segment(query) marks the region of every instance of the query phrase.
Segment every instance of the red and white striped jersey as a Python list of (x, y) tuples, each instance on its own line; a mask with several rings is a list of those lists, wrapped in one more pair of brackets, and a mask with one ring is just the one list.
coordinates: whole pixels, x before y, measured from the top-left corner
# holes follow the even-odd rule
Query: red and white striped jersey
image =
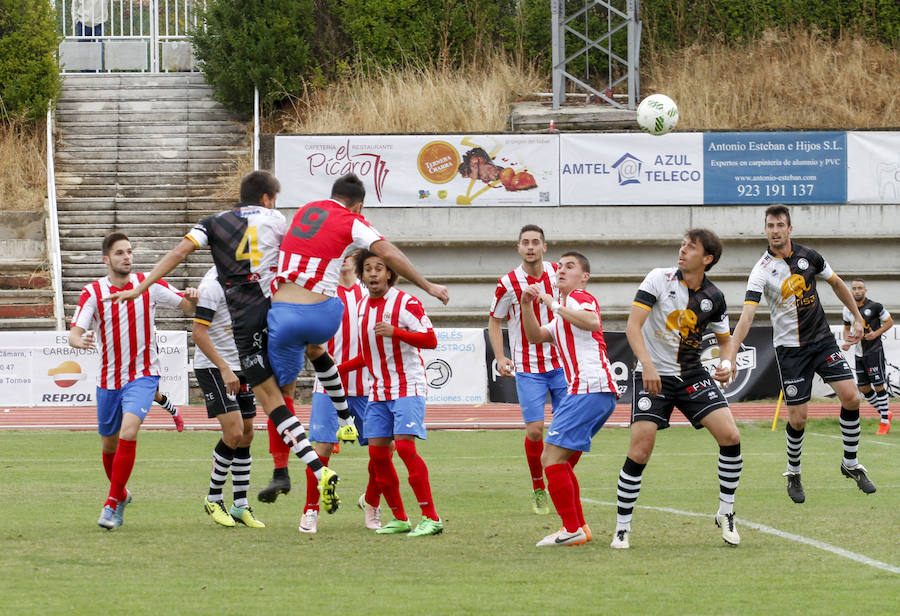
[(426, 396), (427, 386), (424, 363), (418, 348), (401, 341), (395, 337), (375, 336), (374, 327), (377, 322), (383, 321), (397, 328), (419, 333), (433, 331), (432, 323), (425, 313), (421, 302), (415, 297), (392, 286), (383, 297), (375, 299), (369, 297), (363, 304), (360, 315), (360, 329), (363, 357), (371, 375), (370, 400), (381, 401), (414, 396)]
[[(601, 328), (595, 333), (574, 326), (563, 318), (557, 315), (545, 328), (550, 332), (554, 343), (560, 350), (566, 375), (569, 394), (580, 394), (605, 392), (618, 393), (610, 362), (607, 355), (601, 320)], [(584, 289), (575, 289), (565, 299), (564, 305), (567, 309), (593, 311), (600, 319), (600, 312), (597, 300)]]
[[(360, 355), (360, 322), (359, 315), (363, 304), (368, 297), (368, 289), (358, 283), (349, 288), (341, 286), (337, 286), (337, 296), (343, 303), (345, 307), (341, 326), (336, 334), (327, 344), (327, 349), (338, 365), (348, 361)], [(369, 374), (367, 369), (363, 367), (341, 375), (343, 385), (347, 396), (369, 396)], [(317, 377), (314, 384), (314, 392), (325, 393), (324, 388)]]
[(101, 370), (97, 385), (104, 389), (120, 389), (126, 384), (143, 376), (158, 376), (159, 372), (154, 316), (157, 305), (176, 308), (181, 304), (182, 295), (163, 280), (159, 280), (140, 296), (132, 301), (112, 303), (105, 298), (118, 291), (131, 289), (147, 276), (142, 273), (136, 274), (132, 273), (128, 284), (121, 288), (113, 287), (108, 276), (95, 281), (82, 290), (71, 326), (78, 326), (86, 330), (94, 330), (101, 355)]
[(310, 290), (330, 296), (335, 296), (343, 260), (349, 254), (360, 248), (369, 248), (371, 244), (384, 238), (370, 225), (362, 215), (353, 213), (342, 204), (331, 199), (308, 203), (298, 210), (281, 244), (276, 275), (272, 285), (273, 293), (283, 281), (293, 282)]
[[(561, 364), (557, 350), (551, 344), (532, 344), (527, 341), (522, 324), (520, 300), (522, 291), (526, 286), (536, 283), (541, 283), (546, 291), (558, 300), (559, 294), (555, 286), (557, 265), (544, 261), (542, 278), (533, 278), (528, 276), (521, 265), (499, 279), (490, 312), (491, 316), (501, 319), (508, 318), (508, 329), (511, 358), (515, 364), (517, 372), (534, 373), (543, 373), (559, 368)], [(543, 326), (550, 322), (553, 315), (542, 302), (535, 300), (534, 307), (539, 324)]]

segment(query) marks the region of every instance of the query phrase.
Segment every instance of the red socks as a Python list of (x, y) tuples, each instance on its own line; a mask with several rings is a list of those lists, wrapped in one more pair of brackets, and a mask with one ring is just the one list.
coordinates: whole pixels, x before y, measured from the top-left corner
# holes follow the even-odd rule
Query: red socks
[(545, 489), (544, 472), (541, 462), (541, 457), (543, 450), (543, 440), (533, 441), (525, 437), (525, 448), (526, 458), (530, 471), (533, 484), (533, 490)]
[(378, 486), (393, 514), (396, 519), (406, 521), (408, 517), (405, 511), (399, 489), (399, 478), (391, 459), (391, 446), (379, 446), (369, 445), (370, 459), (373, 465)]
[[(277, 432), (276, 427), (271, 420), (267, 420), (267, 428), (269, 440), (269, 450), (273, 458), (274, 464), (274, 468), (286, 468), (290, 459), (291, 449)], [(291, 414), (295, 414), (293, 399), (284, 398), (285, 405)]]
[(566, 530), (570, 532), (576, 532), (583, 523), (579, 518), (579, 507), (575, 500), (577, 482), (573, 484), (574, 476), (571, 472), (571, 467), (567, 462), (546, 467), (545, 472), (547, 477), (548, 491)]
[[(304, 511), (311, 509), (319, 512), (319, 506), (320, 494), (318, 490), (319, 481), (316, 477), (314, 471), (308, 466), (306, 467), (307, 489), (306, 504), (304, 508)], [(323, 465), (327, 466), (330, 459), (330, 457), (320, 457)]]
[(400, 439), (394, 442), (398, 454), (408, 469), (408, 480), (418, 501), (423, 515), (433, 520), (439, 520), (433, 502), (427, 467), (423, 459), (417, 454), (415, 442), (411, 440)]
[(368, 465), (369, 481), (368, 481), (365, 493), (365, 502), (374, 507), (378, 507), (380, 503), (381, 491), (378, 485), (375, 472), (375, 465), (374, 460), (370, 457)]
[(125, 500), (127, 495), (125, 487), (132, 471), (134, 465), (136, 453), (136, 440), (127, 440), (120, 438), (118, 442), (118, 446), (112, 464), (112, 470), (110, 480), (111, 483), (108, 498), (105, 504), (115, 507), (117, 503)]
[(103, 465), (107, 476), (110, 481), (112, 477), (113, 465), (113, 461), (115, 456), (115, 452), (109, 453), (102, 452), (102, 457)]

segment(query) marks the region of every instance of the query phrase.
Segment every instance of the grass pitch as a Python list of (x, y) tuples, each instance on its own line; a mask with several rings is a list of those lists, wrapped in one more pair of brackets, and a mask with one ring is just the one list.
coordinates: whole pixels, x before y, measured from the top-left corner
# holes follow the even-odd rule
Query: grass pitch
[[(445, 534), (434, 537), (379, 536), (365, 529), (355, 502), (364, 486), (367, 459), (363, 448), (346, 446), (331, 464), (342, 475), (343, 508), (331, 517), (323, 513), (316, 536), (297, 533), (304, 493), (302, 465), (292, 459), (293, 492), (270, 505), (255, 502), (255, 493), (268, 482), (272, 466), (264, 436), (255, 441), (251, 501), (266, 530), (217, 527), (202, 509), (216, 434), (209, 432), (147, 432), (140, 435), (137, 462), (129, 486), (136, 496), (122, 527), (109, 533), (95, 525), (108, 486), (100, 461), (98, 436), (82, 432), (0, 432), (0, 487), (5, 513), (0, 545), (1, 613), (6, 614), (269, 614), (273, 613), (354, 614), (509, 614), (598, 613), (668, 614), (895, 613), (900, 564), (897, 529), (900, 524), (900, 435), (874, 436), (875, 422), (864, 421), (861, 457), (879, 491), (867, 497), (839, 472), (841, 444), (836, 420), (818, 420), (808, 425), (802, 472), (808, 502), (797, 506), (788, 499), (781, 474), (785, 464), (783, 428), (773, 432), (761, 424), (742, 424), (744, 467), (736, 507), (743, 544), (736, 548), (726, 546), (712, 520), (717, 506), (716, 445), (708, 433), (678, 427), (660, 433), (636, 509), (630, 551), (608, 549), (615, 520), (615, 482), (627, 449), (628, 430), (602, 430), (577, 468), (586, 517), (596, 539), (576, 548), (535, 548), (536, 541), (559, 527), (558, 515), (536, 516), (530, 512), (530, 484), (522, 450), (523, 431), (434, 432), (418, 447), (429, 467), (437, 509), (445, 522)], [(407, 510), (415, 523), (419, 514), (401, 463), (395, 456)], [(766, 533), (747, 524), (765, 525)]]

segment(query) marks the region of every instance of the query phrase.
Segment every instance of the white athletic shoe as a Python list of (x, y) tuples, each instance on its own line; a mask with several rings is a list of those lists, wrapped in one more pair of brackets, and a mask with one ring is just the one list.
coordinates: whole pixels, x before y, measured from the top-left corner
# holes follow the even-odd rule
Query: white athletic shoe
[(365, 494), (362, 494), (358, 501), (358, 507), (364, 512), (366, 528), (373, 530), (380, 529), (382, 526), (380, 516), (381, 511), (380, 506), (374, 507), (369, 504), (365, 501)]
[(316, 533), (317, 531), (318, 511), (309, 508), (304, 514), (301, 520), (298, 530), (303, 533)]
[(611, 548), (620, 549), (626, 549), (630, 548), (630, 544), (629, 540), (630, 534), (630, 530), (620, 529), (614, 533), (613, 541), (609, 544)]
[(588, 540), (587, 536), (583, 528), (579, 527), (574, 533), (567, 532), (564, 528), (545, 537), (535, 545), (538, 547), (557, 546), (572, 546), (585, 544)]
[(722, 529), (722, 537), (725, 542), (730, 545), (735, 546), (739, 545), (740, 541), (740, 537), (735, 526), (734, 513), (728, 514), (717, 514), (715, 517), (715, 524)]

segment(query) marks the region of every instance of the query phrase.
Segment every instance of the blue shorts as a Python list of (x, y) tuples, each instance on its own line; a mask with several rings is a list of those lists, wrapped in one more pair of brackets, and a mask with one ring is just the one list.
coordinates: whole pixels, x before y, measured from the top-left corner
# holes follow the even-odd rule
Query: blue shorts
[(409, 396), (387, 401), (370, 401), (366, 407), (365, 422), (365, 434), (368, 439), (375, 438), (392, 437), (396, 435), (412, 435), (422, 439), (426, 439), (425, 414), (425, 398), (421, 396)]
[(143, 422), (151, 407), (160, 380), (160, 376), (142, 376), (118, 389), (104, 389), (98, 387), (96, 391), (97, 407), (98, 433), (102, 436), (112, 436), (118, 433), (121, 427), (123, 413), (127, 412), (137, 416)]
[(332, 297), (324, 301), (314, 304), (297, 304), (282, 302), (273, 302), (268, 314), (268, 357), (279, 386), (294, 382), (303, 368), (305, 351), (308, 344), (323, 344), (334, 337), (341, 325), (344, 307), (340, 299)]
[(589, 452), (591, 447), (591, 439), (611, 415), (616, 406), (616, 395), (608, 392), (567, 395), (555, 412), (547, 433), (546, 442), (567, 449), (585, 452)]
[(545, 373), (531, 373), (517, 372), (515, 378), (518, 397), (524, 422), (527, 423), (544, 420), (546, 395), (549, 391), (551, 398), (551, 408), (554, 413), (567, 394), (567, 385), (563, 368), (559, 368)]
[[(331, 443), (337, 443), (336, 433), (339, 427), (338, 418), (336, 411), (329, 395), (324, 393), (313, 392), (311, 412), (309, 423), (309, 440), (314, 442)], [(350, 413), (354, 416), (354, 422), (359, 434), (358, 441), (360, 445), (367, 445), (367, 440), (364, 436), (364, 418), (368, 400), (368, 396), (347, 396), (347, 401)]]

